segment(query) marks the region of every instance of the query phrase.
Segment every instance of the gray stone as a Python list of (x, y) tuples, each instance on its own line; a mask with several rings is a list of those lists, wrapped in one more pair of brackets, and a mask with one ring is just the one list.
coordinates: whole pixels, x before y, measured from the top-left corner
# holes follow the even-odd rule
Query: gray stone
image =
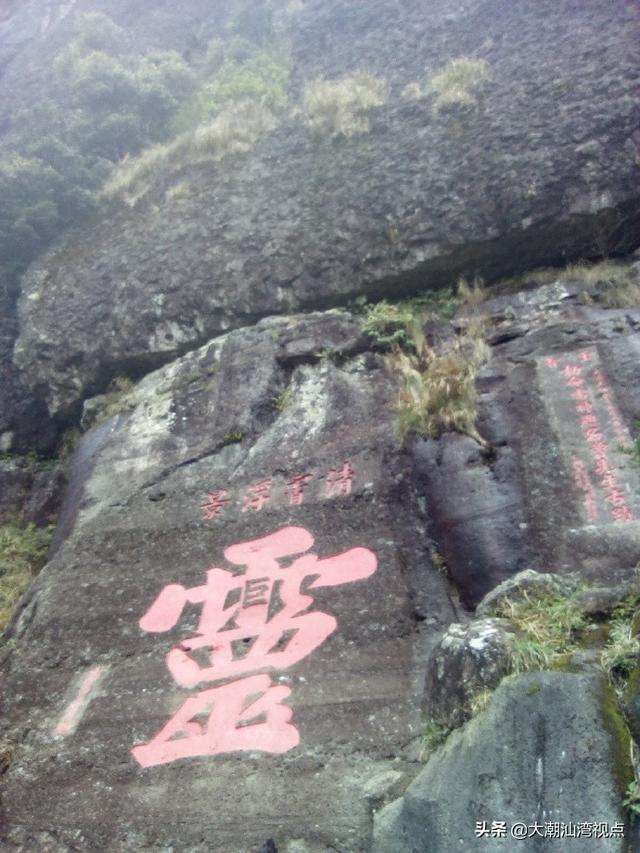
[(482, 599), (476, 610), (477, 616), (487, 616), (493, 614), (506, 601), (519, 602), (528, 598), (539, 598), (553, 595), (568, 596), (575, 592), (580, 582), (578, 575), (568, 576), (561, 576), (549, 573), (542, 573), (532, 570), (526, 570), (504, 581)]
[[(401, 799), (382, 809), (376, 817), (372, 853), (449, 853), (457, 849), (493, 853), (507, 849), (515, 851), (557, 851), (558, 839), (537, 837), (519, 841), (508, 835), (514, 823), (545, 825), (545, 821), (626, 823), (622, 808), (624, 780), (627, 745), (618, 741), (618, 724), (610, 715), (610, 691), (602, 676), (546, 672), (510, 678), (499, 687), (488, 709), (464, 728), (451, 734), (443, 747), (435, 753)], [(476, 823), (484, 820), (490, 828), (493, 821), (507, 821), (507, 838), (475, 837)], [(598, 850), (604, 853), (622, 853), (628, 849), (625, 838), (598, 839)], [(563, 838), (562, 851), (583, 853), (588, 840)]]
[(424, 704), (428, 718), (449, 728), (458, 727), (472, 716), (472, 705), (474, 698), (485, 689), (494, 689), (511, 670), (511, 652), (514, 636), (514, 629), (506, 619), (480, 619), (468, 625), (452, 624), (431, 654), (427, 669)]

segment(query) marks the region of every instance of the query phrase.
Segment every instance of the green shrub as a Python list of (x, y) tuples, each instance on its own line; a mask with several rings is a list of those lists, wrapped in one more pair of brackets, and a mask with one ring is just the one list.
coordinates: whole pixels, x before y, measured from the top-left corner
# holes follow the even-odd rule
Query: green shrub
[(16, 603), (45, 562), (53, 528), (37, 528), (32, 524), (21, 526), (14, 524), (0, 525), (0, 631), (4, 630), (10, 618)]
[(408, 302), (393, 304), (383, 300), (367, 307), (363, 329), (366, 334), (377, 344), (386, 349), (399, 346), (412, 348), (413, 344), (408, 333), (408, 328), (415, 319), (415, 307)]
[(3, 201), (0, 217), (0, 273), (13, 278), (67, 226), (88, 214), (97, 203), (96, 193), (116, 161), (168, 136), (171, 118), (193, 89), (193, 76), (179, 54), (171, 51), (139, 54), (126, 33), (105, 15), (97, 13), (76, 17), (74, 37), (53, 61), (51, 72), (35, 103), (16, 110), (11, 128), (0, 146), (0, 195)]
[(384, 104), (386, 99), (386, 84), (380, 79), (365, 73), (357, 73), (334, 80), (318, 80), (305, 86), (303, 100), (307, 126), (322, 134), (338, 134), (348, 137), (367, 132), (371, 129), (367, 112), (374, 107)]
[(287, 105), (287, 88), (290, 72), (290, 60), (286, 49), (278, 51), (260, 51), (241, 59), (229, 55), (215, 71), (212, 79), (205, 79), (194, 93), (179, 109), (173, 122), (173, 129), (178, 132), (189, 131), (202, 124), (208, 123), (227, 109), (240, 103), (251, 102), (277, 113)]
[(429, 757), (432, 753), (445, 743), (452, 730), (451, 728), (438, 723), (433, 720), (429, 720), (426, 724), (424, 732), (421, 738), (420, 760), (424, 760)]

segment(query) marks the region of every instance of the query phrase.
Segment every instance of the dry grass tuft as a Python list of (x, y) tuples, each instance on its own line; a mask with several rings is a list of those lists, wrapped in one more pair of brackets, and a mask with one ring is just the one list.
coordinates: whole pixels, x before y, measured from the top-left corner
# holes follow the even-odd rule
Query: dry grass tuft
[(387, 95), (387, 87), (385, 82), (369, 74), (360, 73), (333, 80), (318, 80), (305, 86), (303, 99), (306, 125), (321, 134), (339, 134), (349, 137), (370, 131), (370, 125), (367, 111), (385, 103)]
[(475, 278), (472, 285), (467, 282), (465, 278), (460, 278), (458, 282), (458, 296), (461, 301), (462, 305), (470, 307), (476, 307), (485, 301), (488, 296), (487, 290), (484, 288), (483, 283), (480, 279)]
[(481, 365), (488, 360), (490, 350), (484, 338), (484, 321), (477, 317), (446, 351), (438, 353), (427, 344), (421, 322), (415, 322), (409, 331), (413, 344), (412, 351), (398, 350), (389, 356), (389, 363), (401, 376), (403, 385), (398, 397), (398, 430), (402, 440), (411, 434), (436, 437), (446, 430), (454, 430), (468, 435), (484, 445), (484, 441), (476, 430), (477, 408), (476, 375)]
[(623, 308), (640, 306), (640, 277), (633, 267), (629, 265), (612, 261), (603, 261), (599, 263), (593, 264), (580, 263), (568, 266), (564, 274), (565, 278), (575, 279), (590, 285), (606, 285), (605, 289), (598, 295), (597, 301), (609, 308)]
[(224, 109), (214, 120), (193, 130), (182, 134), (171, 142), (151, 147), (135, 158), (125, 158), (108, 179), (101, 192), (102, 198), (120, 198), (132, 207), (154, 186), (166, 181), (177, 171), (187, 166), (208, 162), (218, 162), (228, 155), (247, 152), (252, 149), (259, 138), (277, 127), (277, 121), (271, 111), (257, 103), (245, 101)]
[(488, 77), (488, 66), (485, 60), (462, 56), (451, 61), (439, 72), (431, 78), (429, 85), (430, 91), (435, 94), (433, 108), (436, 113), (443, 110), (465, 108), (473, 108), (477, 106), (476, 90)]

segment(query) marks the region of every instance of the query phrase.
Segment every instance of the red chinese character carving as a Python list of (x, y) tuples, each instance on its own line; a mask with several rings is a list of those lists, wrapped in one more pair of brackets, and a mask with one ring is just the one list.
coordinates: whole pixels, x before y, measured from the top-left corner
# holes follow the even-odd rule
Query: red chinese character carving
[(288, 495), (289, 505), (301, 505), (304, 500), (304, 490), (309, 481), (314, 477), (310, 474), (295, 474), (289, 482), (287, 487), (288, 491)]
[(579, 401), (583, 403), (590, 403), (589, 394), (585, 388), (577, 388), (572, 391), (570, 395), (572, 399)]
[(598, 426), (598, 421), (597, 417), (593, 415), (588, 414), (584, 415), (580, 418), (580, 422), (583, 429), (590, 428)]
[(256, 512), (261, 511), (262, 507), (270, 500), (271, 496), (270, 492), (272, 484), (272, 479), (266, 479), (248, 488), (244, 499), (244, 503), (242, 507), (242, 513), (250, 510)]
[[(287, 669), (320, 646), (337, 627), (336, 619), (326, 612), (310, 610), (313, 600), (309, 590), (362, 580), (376, 572), (377, 559), (369, 549), (358, 547), (325, 559), (308, 553), (315, 539), (304, 527), (286, 527), (263, 538), (231, 546), (225, 550), (226, 560), (245, 569), (240, 574), (216, 567), (208, 570), (206, 584), (188, 589), (180, 584), (167, 584), (138, 624), (146, 632), (169, 632), (179, 621), (187, 603), (203, 605), (196, 633), (169, 651), (165, 660), (174, 680), (188, 688), (200, 683), (249, 675), (268, 669)], [(297, 743), (287, 727), (291, 710), (277, 706), (289, 689), (270, 687), (269, 677), (263, 674), (260, 689), (264, 696), (260, 711), (247, 707), (247, 697), (254, 692), (247, 678), (204, 691), (186, 701), (174, 717), (150, 743), (134, 748), (134, 755), (145, 766), (191, 755), (211, 754), (232, 749), (264, 749), (270, 751), (285, 751)], [(245, 732), (244, 720), (266, 713), (266, 723), (249, 727), (253, 732)], [(210, 713), (206, 730), (194, 717)], [(278, 560), (301, 554), (284, 568)], [(200, 652), (200, 662), (191, 653)]]
[(207, 502), (199, 507), (204, 510), (202, 520), (209, 520), (219, 516), (230, 501), (227, 490), (217, 490), (212, 492), (208, 492)]
[(622, 521), (627, 522), (633, 520), (633, 516), (631, 512), (627, 506), (621, 506), (619, 507), (614, 507), (612, 511), (612, 515), (615, 521)]
[(597, 427), (591, 427), (583, 430), (585, 437), (590, 444), (598, 444), (604, 442), (604, 437)]
[(579, 359), (584, 362), (589, 362), (593, 360), (593, 354), (591, 351), (585, 350), (586, 351), (581, 351), (578, 355)]
[(558, 358), (553, 356), (550, 356), (545, 359), (545, 365), (551, 368), (556, 368), (559, 366), (559, 362)]
[(299, 744), (299, 732), (291, 722), (292, 709), (280, 703), (291, 693), (289, 687), (272, 685), (270, 676), (263, 674), (243, 679), (202, 691), (186, 700), (177, 712), (150, 742), (133, 748), (132, 752), (137, 761), (144, 767), (168, 763), (180, 758), (211, 755), (238, 750), (258, 750), (275, 753), (283, 753)]
[(340, 468), (330, 470), (326, 478), (326, 497), (332, 497), (343, 495), (349, 495), (351, 492), (354, 473), (350, 461), (345, 461)]

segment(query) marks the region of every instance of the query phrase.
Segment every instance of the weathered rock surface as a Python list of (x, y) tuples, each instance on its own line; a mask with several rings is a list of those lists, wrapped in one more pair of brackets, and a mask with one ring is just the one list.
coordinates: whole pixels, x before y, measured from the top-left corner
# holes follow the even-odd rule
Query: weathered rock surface
[[(630, 769), (626, 766), (628, 745), (620, 735), (620, 723), (602, 676), (548, 672), (528, 674), (502, 682), (488, 709), (462, 729), (451, 734), (443, 747), (435, 753), (401, 799), (387, 806), (376, 815), (373, 853), (450, 853), (455, 849), (497, 853), (503, 849), (541, 852), (561, 849), (583, 853), (591, 843), (604, 853), (622, 853), (628, 851), (628, 837), (621, 802)], [(625, 837), (591, 839), (542, 837), (546, 823), (593, 822), (595, 816), (610, 827), (618, 824)], [(506, 822), (506, 837), (490, 836), (493, 822)], [(520, 840), (510, 832), (515, 824), (525, 825), (525, 839)], [(487, 833), (477, 836), (475, 829), (484, 823)]]
[[(640, 409), (636, 380), (640, 310), (609, 310), (579, 302), (580, 286), (559, 280), (534, 292), (498, 297), (485, 304), (492, 355), (479, 374), (479, 428), (488, 448), (458, 434), (414, 442), (403, 452), (394, 433), (396, 380), (361, 331), (361, 320), (344, 311), (265, 319), (252, 328), (235, 330), (146, 377), (122, 401), (122, 412), (87, 432), (77, 452), (52, 560), (23, 602), (10, 631), (17, 647), (3, 668), (3, 718), (18, 749), (4, 787), (4, 842), (8, 849), (30, 850), (47, 831), (59, 849), (143, 850), (167, 847), (245, 853), (272, 839), (278, 848), (355, 853), (371, 850), (372, 813), (409, 783), (419, 769), (408, 746), (421, 730), (420, 713), (430, 654), (451, 624), (466, 620), (450, 591), (451, 579), (470, 608), (505, 580), (497, 594), (511, 594), (545, 578), (516, 572), (527, 567), (560, 575), (553, 584), (573, 589), (579, 579), (627, 590), (639, 558), (640, 471), (625, 447)], [(292, 667), (261, 667), (249, 676), (271, 676), (279, 688), (287, 687), (300, 744), (280, 755), (255, 749), (179, 759), (142, 768), (135, 755), (159, 760), (157, 749), (130, 751), (152, 741), (189, 696), (195, 701), (193, 718), (171, 744), (178, 753), (208, 719), (199, 691), (229, 687), (223, 679), (199, 684), (176, 682), (167, 665), (196, 626), (197, 605), (170, 634), (145, 614), (161, 591), (202, 586), (207, 568), (240, 562), (233, 547), (291, 528), (308, 530), (321, 559), (358, 547), (374, 553), (378, 569), (367, 577), (322, 588), (308, 574), (303, 589), (313, 596), (312, 610), (336, 617), (336, 632)], [(586, 677), (553, 676), (539, 685), (546, 698), (565, 695), (568, 709), (581, 689), (594, 699), (600, 688)], [(512, 697), (520, 730), (525, 712), (538, 713), (555, 751), (565, 707), (558, 699), (557, 716), (545, 717), (531, 695)], [(549, 792), (561, 785), (574, 802), (584, 782), (579, 768), (573, 781), (547, 757)], [(592, 794), (600, 821), (609, 817), (613, 785), (607, 768)], [(427, 814), (442, 815), (461, 833), (461, 820), (444, 801), (444, 785)], [(458, 716), (453, 703), (440, 702), (447, 720), (458, 722), (467, 716), (471, 695), (464, 694)], [(511, 810), (486, 816), (499, 821), (531, 803), (519, 788)], [(605, 741), (595, 733), (593, 760), (605, 762)], [(438, 687), (429, 682), (426, 706), (439, 704)], [(588, 720), (569, 716), (565, 722), (570, 734)], [(445, 558), (446, 574), (431, 564), (436, 550)], [(50, 807), (44, 820), (38, 805), (45, 795)], [(274, 592), (271, 619), (284, 601)], [(468, 675), (466, 651), (460, 658), (460, 673)], [(233, 577), (243, 583), (238, 564)]]
[(515, 635), (513, 627), (506, 619), (479, 619), (468, 625), (454, 624), (449, 627), (431, 655), (427, 669), (425, 689), (426, 714), (432, 721), (449, 728), (459, 727), (473, 715), (473, 699), (484, 690), (493, 690), (512, 669), (511, 649)]
[[(310, 0), (299, 15), (293, 35), (295, 88), (318, 75), (333, 77), (363, 67), (389, 80), (390, 101), (371, 113), (371, 133), (350, 139), (314, 138), (297, 117), (258, 144), (252, 154), (182, 171), (176, 178), (198, 187), (192, 198), (166, 199), (164, 184), (133, 210), (115, 210), (71, 235), (33, 266), (25, 278), (16, 358), (32, 386), (54, 412), (68, 409), (84, 396), (103, 390), (113, 376), (124, 372), (135, 377), (230, 328), (249, 323), (262, 316), (336, 304), (363, 292), (371, 296), (415, 291), (452, 281), (461, 272), (494, 276), (638, 243), (639, 120), (636, 93), (640, 71), (639, 10), (625, 1), (593, 0), (577, 5), (571, 0), (468, 0), (452, 8), (449, 0), (410, 2), (377, 0), (356, 6), (337, 0)], [(486, 59), (491, 74), (476, 109), (461, 114), (433, 113), (431, 97), (404, 103), (399, 95), (406, 84), (430, 76), (460, 54)]]
[(582, 304), (568, 282), (561, 279), (534, 292), (501, 297), (482, 307), (493, 320), (488, 337), (494, 341), (491, 359), (479, 372), (479, 431), (491, 446), (488, 452), (468, 437), (450, 433), (438, 441), (416, 441), (412, 446), (416, 475), (429, 502), (433, 536), (465, 603), (474, 607), (501, 582), (525, 569), (579, 576), (596, 583), (612, 585), (632, 577), (639, 559), (640, 471), (628, 452), (631, 442), (629, 429), (640, 417), (640, 390), (636, 382), (640, 335), (640, 312), (636, 309), (604, 309)]
[[(34, 585), (11, 629), (16, 648), (3, 675), (3, 717), (18, 748), (3, 789), (3, 850), (39, 849), (47, 832), (53, 849), (120, 851), (169, 849), (247, 853), (272, 838), (279, 850), (302, 840), (309, 850), (365, 851), (370, 848), (371, 808), (398, 794), (416, 770), (401, 757), (404, 745), (420, 733), (420, 698), (425, 657), (438, 634), (456, 618), (443, 575), (430, 564), (424, 514), (412, 493), (405, 458), (397, 452), (390, 401), (394, 387), (378, 356), (365, 352), (359, 323), (347, 314), (333, 313), (270, 321), (228, 334), (142, 380), (125, 402), (133, 409), (102, 423), (85, 436), (76, 456), (54, 557)], [(225, 671), (223, 650), (213, 660), (224, 670), (179, 685), (167, 669), (166, 653), (194, 631), (199, 606), (190, 606), (169, 635), (155, 620), (139, 622), (164, 587), (200, 587), (212, 565), (242, 592), (245, 609), (223, 597), (216, 603), (247, 632), (247, 642), (289, 608), (285, 625), (307, 656), (290, 666), (279, 665), (278, 651), (253, 661), (252, 648)], [(291, 709), (291, 725), (276, 727), (271, 748), (258, 743), (262, 719), (235, 730), (240, 747), (214, 742), (201, 757), (166, 759), (131, 749), (151, 741), (190, 696), (197, 704), (201, 689), (228, 689), (240, 676), (257, 677), (260, 683), (273, 679), (281, 713)], [(262, 552), (253, 586), (246, 592), (239, 543), (253, 542), (280, 531), (289, 544), (283, 570), (276, 570)], [(322, 584), (325, 568), (309, 555), (300, 579), (308, 599), (296, 602), (282, 580), (294, 555), (308, 550), (322, 559), (360, 548)], [(193, 719), (170, 748), (180, 751), (206, 722), (205, 707), (193, 708)], [(226, 634), (209, 628), (209, 646), (224, 647)], [(337, 629), (322, 643), (325, 620), (337, 619)], [(269, 586), (269, 612), (254, 599), (264, 593)], [(322, 352), (340, 346), (341, 357)], [(211, 722), (212, 739), (223, 723)], [(209, 620), (216, 608), (212, 586)], [(301, 744), (286, 740), (298, 731)], [(253, 612), (261, 625), (246, 622)], [(312, 612), (294, 619), (309, 604)], [(302, 620), (317, 619), (312, 630)]]
[(55, 523), (66, 484), (62, 465), (39, 467), (30, 460), (19, 457), (0, 461), (0, 524), (7, 523), (19, 516), (28, 522), (32, 522), (39, 526), (44, 526)]
[(36, 399), (22, 381), (19, 372), (13, 362), (13, 351), (18, 327), (14, 299), (8, 295), (0, 296), (0, 453), (38, 451), (47, 452), (53, 447), (56, 437), (56, 430), (49, 418), (46, 406), (41, 399)]

